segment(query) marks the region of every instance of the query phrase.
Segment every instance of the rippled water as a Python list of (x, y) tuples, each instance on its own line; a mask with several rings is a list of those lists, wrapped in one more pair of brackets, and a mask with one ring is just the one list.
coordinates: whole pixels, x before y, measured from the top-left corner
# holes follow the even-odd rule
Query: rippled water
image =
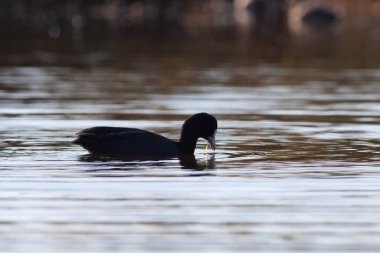
[[(380, 111), (380, 72), (376, 69), (350, 69), (336, 70), (297, 68), (285, 68), (268, 65), (249, 67), (184, 67), (173, 69), (171, 65), (157, 67), (147, 64), (137, 64), (133, 67), (117, 68), (98, 67), (90, 68), (48, 67), (0, 67), (0, 252), (125, 252), (170, 251), (193, 252), (197, 251), (218, 252), (245, 251), (270, 252), (378, 252), (380, 248), (380, 155), (379, 127)], [(76, 132), (83, 128), (100, 125), (135, 127), (154, 131), (174, 139), (178, 138), (182, 123), (190, 114), (205, 111), (216, 116), (219, 122), (216, 153), (204, 153), (205, 141), (200, 141), (196, 153), (196, 161), (163, 160), (128, 161), (89, 157), (82, 148), (69, 144)]]

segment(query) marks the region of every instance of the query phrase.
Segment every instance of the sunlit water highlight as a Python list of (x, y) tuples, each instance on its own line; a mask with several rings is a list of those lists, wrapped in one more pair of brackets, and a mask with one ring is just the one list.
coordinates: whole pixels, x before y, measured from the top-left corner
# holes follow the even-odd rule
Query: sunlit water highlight
[[(233, 67), (172, 70), (171, 76), (167, 78), (167, 70), (142, 66), (131, 69), (102, 68), (82, 69), (59, 67), (0, 67), (0, 252), (106, 252), (188, 251), (227, 252), (235, 251), (280, 252), (375, 252), (380, 250), (380, 178), (379, 167), (380, 71), (373, 69), (328, 70), (318, 69), (290, 69), (268, 66), (245, 68)], [(177, 159), (138, 161), (131, 161), (89, 157), (82, 148), (69, 144), (76, 132), (83, 128), (99, 125), (134, 127), (150, 130), (174, 139), (178, 138), (183, 122), (190, 114), (206, 111), (218, 117), (217, 152), (204, 154), (205, 141), (200, 141), (196, 153), (196, 161), (181, 161)]]

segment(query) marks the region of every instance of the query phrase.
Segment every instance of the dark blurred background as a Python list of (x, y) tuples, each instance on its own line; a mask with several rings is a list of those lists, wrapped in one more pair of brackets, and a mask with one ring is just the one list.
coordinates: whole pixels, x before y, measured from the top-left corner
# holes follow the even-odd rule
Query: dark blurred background
[(326, 66), (367, 67), (378, 67), (380, 58), (380, 1), (375, 0), (212, 0), (12, 0), (1, 0), (0, 5), (0, 65), (53, 65), (57, 64), (77, 65), (118, 64), (154, 56), (160, 59), (167, 57), (179, 57), (204, 63), (215, 61), (227, 64), (239, 64), (278, 63), (282, 65), (322, 67)]

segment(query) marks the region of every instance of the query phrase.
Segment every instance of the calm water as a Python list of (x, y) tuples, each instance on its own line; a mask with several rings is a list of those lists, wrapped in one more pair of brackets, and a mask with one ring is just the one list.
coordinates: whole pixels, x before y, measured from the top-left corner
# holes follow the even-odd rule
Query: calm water
[[(140, 62), (126, 67), (0, 67), (0, 252), (137, 252), (160, 251), (193, 252), (197, 251), (218, 252), (247, 251), (254, 252), (380, 252), (380, 127), (380, 71), (376, 69), (350, 69), (290, 68), (261, 64), (249, 67), (234, 66), (200, 67), (184, 65), (180, 62), (158, 65)], [(205, 111), (215, 115), (219, 121), (216, 153), (204, 153), (206, 141), (199, 141), (195, 161), (164, 160), (156, 161), (127, 161), (88, 157), (82, 148), (69, 144), (76, 132), (83, 128), (99, 125), (134, 127), (155, 131), (173, 139), (178, 138), (182, 123), (190, 114)]]

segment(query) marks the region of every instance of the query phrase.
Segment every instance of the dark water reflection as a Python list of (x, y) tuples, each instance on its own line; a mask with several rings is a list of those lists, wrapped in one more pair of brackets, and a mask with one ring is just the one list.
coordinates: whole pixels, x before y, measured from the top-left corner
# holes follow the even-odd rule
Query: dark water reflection
[[(380, 152), (379, 129), (380, 73), (377, 69), (352, 69), (292, 68), (275, 65), (237, 66), (173, 66), (181, 63), (167, 60), (161, 65), (139, 62), (130, 66), (81, 68), (67, 67), (0, 67), (0, 250), (5, 252), (82, 251), (100, 252), (111, 251), (189, 251), (202, 250), (222, 252), (256, 250), (262, 252), (307, 252), (348, 251), (362, 252), (379, 250), (380, 220), (379, 176)], [(217, 149), (215, 153), (204, 154), (205, 141), (200, 141), (194, 158), (187, 159), (131, 160), (88, 156), (84, 150), (70, 143), (78, 129), (99, 125), (107, 125), (142, 128), (160, 133), (172, 139), (178, 138), (183, 121), (190, 115), (201, 111), (206, 111), (218, 117)]]
[(113, 169), (108, 167), (110, 164), (114, 165), (116, 170), (121, 170), (124, 166), (127, 170), (136, 169), (141, 169), (143, 165), (150, 167), (154, 167), (156, 166), (165, 168), (168, 167), (173, 166), (172, 162), (179, 162), (179, 164), (183, 169), (195, 171), (210, 170), (215, 169), (215, 155), (211, 155), (205, 154), (205, 158), (201, 160), (192, 155), (179, 157), (180, 158), (156, 157), (143, 157), (145, 156), (137, 157), (109, 156), (105, 156), (93, 155), (90, 154), (81, 156), (79, 160), (83, 162), (87, 162), (89, 164), (95, 163), (96, 167), (95, 171), (99, 171), (102, 166), (105, 166), (104, 170), (109, 171)]

